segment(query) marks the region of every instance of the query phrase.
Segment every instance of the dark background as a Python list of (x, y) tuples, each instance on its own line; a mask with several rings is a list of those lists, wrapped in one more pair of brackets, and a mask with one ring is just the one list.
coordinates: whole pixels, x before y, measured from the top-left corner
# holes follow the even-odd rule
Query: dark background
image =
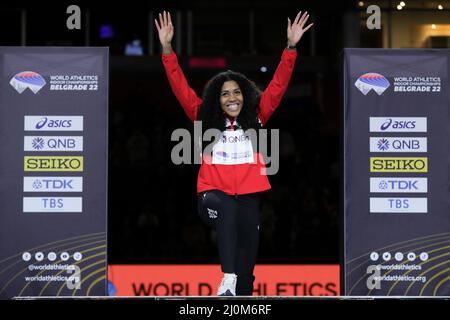
[[(191, 57), (220, 57), (226, 60), (226, 68), (242, 72), (264, 89), (270, 81), (286, 42), (287, 15), (293, 20), (299, 10), (308, 10), (315, 25), (301, 40), (298, 46), (299, 54), (290, 86), (281, 104), (266, 126), (280, 129), (280, 169), (277, 175), (268, 176), (273, 189), (263, 196), (262, 209), (261, 238), (258, 263), (339, 263), (339, 162), (340, 68), (342, 48), (350, 46), (379, 48), (382, 44), (381, 31), (364, 29), (366, 13), (355, 1), (337, 1), (331, 2), (278, 0), (274, 2), (241, 0), (224, 2), (206, 1), (142, 1), (130, 1), (115, 3), (61, 2), (57, 4), (27, 3), (0, 5), (0, 46), (108, 46), (110, 50), (109, 144), (109, 198), (108, 202), (109, 264), (171, 264), (218, 263), (214, 233), (201, 222), (196, 212), (196, 183), (199, 165), (174, 165), (170, 158), (172, 147), (177, 143), (170, 140), (171, 132), (178, 127), (192, 130), (192, 126), (171, 91), (163, 71), (157, 32), (150, 18), (163, 10), (171, 11), (175, 28), (174, 47), (190, 84), (200, 97), (206, 80), (222, 70), (213, 68), (193, 68), (188, 64)], [(71, 4), (79, 5), (82, 12), (82, 30), (68, 30), (66, 7)], [(141, 39), (143, 56), (125, 56), (124, 51), (126, 44), (135, 39)], [(99, 29), (108, 24), (114, 28), (113, 38), (101, 39)], [(268, 72), (260, 71), (264, 65)]]

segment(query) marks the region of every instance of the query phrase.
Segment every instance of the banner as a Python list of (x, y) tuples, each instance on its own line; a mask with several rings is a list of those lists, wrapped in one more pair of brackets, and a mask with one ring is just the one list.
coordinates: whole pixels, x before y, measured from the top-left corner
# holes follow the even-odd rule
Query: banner
[(71, 296), (106, 295), (107, 289), (106, 233), (107, 229), (107, 158), (108, 50), (104, 48), (0, 47), (0, 212), (0, 299), (8, 299), (18, 296)]
[[(113, 296), (216, 296), (218, 287), (223, 275), (219, 265), (110, 265), (108, 275), (110, 283), (109, 294)], [(339, 265), (256, 265), (253, 296), (339, 296)]]
[(343, 217), (344, 237), (343, 286), (345, 295), (394, 296), (450, 296), (450, 221), (449, 164), (450, 158), (449, 127), (449, 62), (450, 50), (390, 49), (346, 49), (344, 57), (343, 164), (344, 168), (343, 185)]

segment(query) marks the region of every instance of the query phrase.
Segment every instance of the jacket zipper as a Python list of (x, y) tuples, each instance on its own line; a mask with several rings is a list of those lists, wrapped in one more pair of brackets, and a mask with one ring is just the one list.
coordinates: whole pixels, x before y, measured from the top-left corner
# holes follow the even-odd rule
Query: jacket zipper
[[(235, 198), (239, 197), (238, 196), (237, 191), (237, 180), (236, 165), (233, 165), (234, 176)], [(234, 126), (235, 119), (231, 119), (230, 124), (231, 122), (231, 128), (234, 132), (235, 131)]]

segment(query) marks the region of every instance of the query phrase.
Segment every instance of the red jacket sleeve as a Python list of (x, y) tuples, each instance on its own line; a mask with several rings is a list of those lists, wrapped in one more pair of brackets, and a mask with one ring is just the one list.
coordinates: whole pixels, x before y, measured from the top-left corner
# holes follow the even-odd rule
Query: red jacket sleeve
[(165, 70), (168, 79), (172, 90), (187, 115), (192, 121), (196, 121), (198, 109), (202, 102), (202, 101), (196, 94), (193, 89), (189, 86), (185, 77), (178, 63), (177, 57), (175, 53), (169, 54), (162, 54), (162, 60)]
[(260, 104), (259, 117), (263, 125), (265, 125), (274, 111), (275, 111), (279, 104), (287, 88), (292, 72), (294, 68), (297, 55), (297, 51), (295, 50), (292, 51), (285, 49), (284, 50), (281, 57), (281, 61), (278, 66), (271, 81), (268, 86), (264, 91), (261, 96)]

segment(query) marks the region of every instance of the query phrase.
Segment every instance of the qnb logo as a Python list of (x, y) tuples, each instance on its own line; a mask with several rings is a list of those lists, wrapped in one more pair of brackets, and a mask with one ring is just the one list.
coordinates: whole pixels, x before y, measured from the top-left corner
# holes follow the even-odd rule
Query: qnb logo
[(389, 142), (388, 140), (383, 138), (384, 139), (380, 139), (377, 144), (378, 149), (384, 151), (389, 149)]
[(12, 77), (10, 81), (10, 85), (20, 94), (28, 88), (35, 94), (37, 93), (45, 86), (46, 82), (44, 78), (39, 74), (35, 72), (31, 71), (25, 71), (19, 73)]
[(411, 152), (418, 153), (427, 152), (427, 137), (410, 137), (412, 138), (404, 137), (394, 137), (378, 138), (370, 137), (370, 152)]
[(355, 83), (356, 88), (357, 88), (366, 96), (372, 89), (380, 96), (390, 85), (389, 81), (382, 75), (377, 73), (367, 73), (360, 76)]
[(33, 139), (32, 144), (32, 148), (36, 150), (42, 150), (44, 147), (44, 139), (40, 137), (36, 137), (38, 138)]
[(43, 136), (45, 137), (37, 136), (24, 136), (24, 151), (83, 151), (83, 137), (77, 136)]

